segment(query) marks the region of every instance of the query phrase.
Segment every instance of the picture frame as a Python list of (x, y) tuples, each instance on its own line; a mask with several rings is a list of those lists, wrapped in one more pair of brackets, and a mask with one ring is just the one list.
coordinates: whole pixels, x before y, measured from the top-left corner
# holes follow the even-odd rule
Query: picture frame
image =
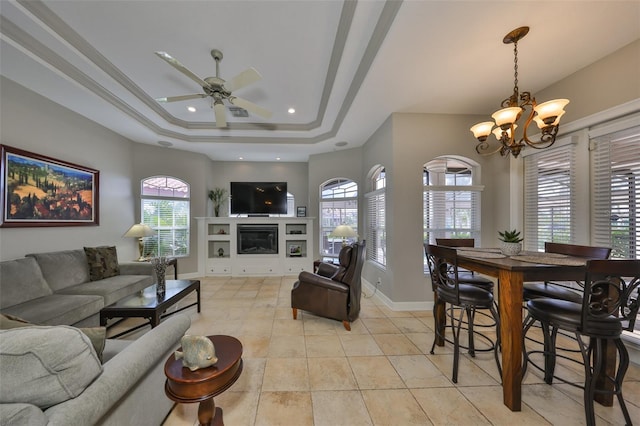
[(298, 206), (296, 210), (296, 216), (299, 217), (306, 217), (306, 206)]
[(302, 255), (302, 247), (299, 245), (289, 245), (289, 256), (292, 257), (301, 257)]
[(5, 145), (0, 145), (0, 205), (2, 209), (2, 216), (0, 220), (0, 227), (50, 227), (73, 226), (97, 226), (99, 222), (99, 171), (79, 165)]

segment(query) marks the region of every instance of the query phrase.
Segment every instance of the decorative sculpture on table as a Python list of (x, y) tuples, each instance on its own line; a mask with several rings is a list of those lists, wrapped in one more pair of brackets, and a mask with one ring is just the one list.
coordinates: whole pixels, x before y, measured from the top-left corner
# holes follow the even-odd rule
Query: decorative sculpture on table
[(158, 257), (151, 258), (151, 263), (153, 267), (156, 276), (157, 282), (156, 293), (159, 298), (164, 298), (166, 290), (166, 278), (167, 258), (163, 256)]
[(183, 366), (190, 369), (192, 371), (214, 365), (218, 360), (215, 353), (215, 349), (212, 341), (207, 336), (186, 335), (181, 338), (182, 351), (175, 351), (175, 357), (177, 360), (182, 359)]

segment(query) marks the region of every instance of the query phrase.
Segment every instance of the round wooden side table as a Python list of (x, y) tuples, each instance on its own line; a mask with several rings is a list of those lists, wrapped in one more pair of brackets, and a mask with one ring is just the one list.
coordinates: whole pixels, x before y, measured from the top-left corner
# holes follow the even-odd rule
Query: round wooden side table
[(199, 402), (198, 413), (199, 425), (224, 425), (222, 408), (215, 406), (214, 397), (220, 394), (230, 387), (239, 377), (243, 369), (242, 354), (242, 345), (240, 341), (232, 336), (221, 335), (207, 336), (213, 343), (218, 361), (214, 366), (192, 371), (182, 365), (182, 360), (176, 360), (173, 353), (166, 362), (164, 369), (167, 379), (165, 383), (165, 393), (172, 400), (178, 403), (192, 403)]

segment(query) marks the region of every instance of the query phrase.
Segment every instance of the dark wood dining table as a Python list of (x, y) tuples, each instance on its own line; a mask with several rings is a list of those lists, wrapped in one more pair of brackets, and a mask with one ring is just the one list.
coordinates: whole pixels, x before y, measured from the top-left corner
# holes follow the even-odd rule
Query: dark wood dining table
[[(499, 251), (494, 249), (458, 249), (458, 267), (498, 278), (498, 303), (499, 307), (502, 365), (503, 403), (513, 411), (521, 411), (521, 392), (523, 349), (522, 323), (523, 319), (523, 282), (532, 281), (569, 281), (584, 280), (586, 267), (585, 259), (566, 257), (564, 264), (535, 263), (535, 256), (539, 256), (542, 262), (544, 253), (521, 253), (528, 256), (528, 261), (518, 260), (519, 256), (509, 257), (500, 257)], [(598, 395), (596, 400), (601, 404), (609, 406), (614, 403), (611, 395)], [(444, 324), (444, 309), (436, 309), (436, 324)], [(439, 341), (438, 345), (443, 345), (445, 341)]]

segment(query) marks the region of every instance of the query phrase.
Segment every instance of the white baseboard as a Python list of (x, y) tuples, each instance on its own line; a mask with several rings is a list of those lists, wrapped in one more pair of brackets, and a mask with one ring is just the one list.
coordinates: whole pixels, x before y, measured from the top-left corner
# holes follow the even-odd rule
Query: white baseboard
[(408, 311), (433, 310), (433, 301), (409, 302), (394, 302), (381, 292), (377, 290), (375, 286), (362, 278), (363, 297), (368, 298), (372, 297), (393, 311)]

